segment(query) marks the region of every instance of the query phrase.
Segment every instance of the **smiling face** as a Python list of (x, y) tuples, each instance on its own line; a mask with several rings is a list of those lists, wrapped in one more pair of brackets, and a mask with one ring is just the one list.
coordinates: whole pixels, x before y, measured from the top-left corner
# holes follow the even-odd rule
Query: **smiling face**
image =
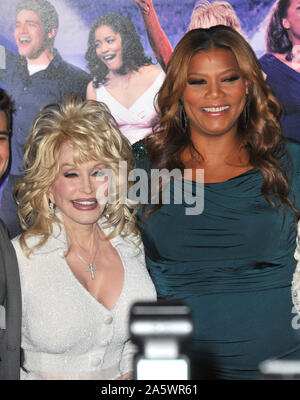
[(0, 177), (3, 175), (7, 168), (9, 159), (9, 136), (6, 117), (4, 112), (0, 110)]
[(111, 27), (104, 25), (98, 28), (95, 32), (95, 39), (96, 53), (102, 62), (106, 65), (108, 69), (113, 71), (118, 70), (122, 67), (122, 40), (120, 34), (116, 33)]
[(192, 140), (195, 135), (212, 135), (216, 136), (230, 133), (235, 136), (237, 132), (237, 126), (239, 117), (243, 110), (248, 92), (248, 83), (243, 77), (234, 54), (229, 50), (217, 48), (212, 48), (209, 50), (201, 51), (192, 57), (189, 65), (188, 72), (187, 83), (183, 93), (182, 99), (186, 113), (189, 119)]
[(20, 55), (25, 57), (29, 60), (38, 58), (41, 54), (48, 46), (48, 39), (53, 38), (55, 34), (54, 30), (50, 33), (46, 34), (45, 29), (37, 13), (33, 11), (24, 9), (17, 14), (14, 34), (18, 50)]
[(102, 214), (105, 207), (105, 201), (100, 201), (99, 197), (103, 198), (103, 194), (107, 189), (107, 179), (103, 174), (106, 166), (99, 161), (92, 160), (81, 164), (75, 164), (73, 157), (73, 147), (70, 142), (66, 142), (61, 146), (59, 158), (59, 173), (56, 179), (50, 187), (48, 192), (51, 202), (55, 204), (57, 208), (61, 213), (65, 225), (71, 229), (79, 225), (92, 225), (99, 219)]
[(300, 0), (290, 0), (290, 4), (287, 11), (287, 15), (285, 19), (284, 17), (282, 20), (283, 27), (288, 30), (289, 37), (293, 45), (300, 45)]

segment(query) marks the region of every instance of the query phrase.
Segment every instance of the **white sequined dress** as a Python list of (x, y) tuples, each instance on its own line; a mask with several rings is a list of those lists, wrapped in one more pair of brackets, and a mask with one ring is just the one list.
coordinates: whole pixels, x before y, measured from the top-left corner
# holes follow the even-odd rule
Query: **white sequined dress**
[[(34, 252), (30, 259), (26, 258), (21, 249), (18, 238), (13, 240), (19, 263), (22, 293), (22, 347), (24, 351), (24, 367), (21, 371), (21, 379), (82, 379), (99, 380), (114, 379), (132, 370), (132, 359), (135, 349), (129, 339), (128, 326), (129, 310), (131, 305), (136, 301), (156, 301), (156, 292), (145, 266), (143, 246), (138, 248), (120, 237), (111, 239), (111, 243), (117, 251), (122, 261), (124, 268), (124, 281), (122, 290), (119, 298), (113, 309), (109, 310), (96, 300), (81, 284), (74, 275), (63, 257), (67, 247), (65, 231), (55, 226), (54, 233), (48, 240), (45, 245)], [(38, 239), (32, 237), (30, 244)]]

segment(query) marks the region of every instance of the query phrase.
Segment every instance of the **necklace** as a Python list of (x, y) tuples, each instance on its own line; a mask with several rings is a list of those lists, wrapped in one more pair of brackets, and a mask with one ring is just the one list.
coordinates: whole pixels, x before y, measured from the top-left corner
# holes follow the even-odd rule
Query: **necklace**
[[(91, 278), (93, 281), (95, 277), (96, 267), (95, 268), (93, 264), (98, 250), (98, 248), (97, 247), (90, 263), (85, 260), (79, 253), (74, 252), (74, 253), (81, 261), (83, 263), (88, 265), (88, 269), (87, 267), (86, 272), (90, 272), (91, 276)], [(93, 248), (94, 246), (94, 237), (93, 239)]]
[(94, 259), (97, 252), (97, 250), (96, 250), (92, 261), (93, 262), (89, 263), (85, 260), (84, 260), (82, 256), (76, 253), (75, 253), (77, 256), (83, 263), (88, 265), (88, 267), (86, 271), (86, 272), (90, 272), (91, 274), (91, 278), (93, 281), (95, 277), (96, 267), (93, 266)]

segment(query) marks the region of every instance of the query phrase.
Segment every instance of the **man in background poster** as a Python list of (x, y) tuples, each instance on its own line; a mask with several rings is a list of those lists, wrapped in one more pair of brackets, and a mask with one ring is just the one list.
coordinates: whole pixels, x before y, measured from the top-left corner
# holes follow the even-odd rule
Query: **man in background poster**
[(12, 97), (15, 103), (16, 112), (15, 112), (11, 142), (11, 167), (7, 183), (3, 191), (0, 210), (0, 216), (6, 224), (11, 238), (21, 232), (17, 216), (17, 207), (12, 194), (18, 178), (22, 173), (23, 165), (23, 145), (27, 136), (28, 130), (36, 114), (42, 105), (50, 101), (58, 101), (71, 92), (79, 93), (84, 97), (86, 87), (90, 79), (87, 73), (72, 65), (65, 62), (53, 46), (59, 23), (58, 15), (53, 5), (48, 0), (21, 0), (16, 7), (16, 22), (14, 35), (18, 49), (19, 55), (15, 55), (2, 47), (2, 56), (0, 62), (0, 82)]

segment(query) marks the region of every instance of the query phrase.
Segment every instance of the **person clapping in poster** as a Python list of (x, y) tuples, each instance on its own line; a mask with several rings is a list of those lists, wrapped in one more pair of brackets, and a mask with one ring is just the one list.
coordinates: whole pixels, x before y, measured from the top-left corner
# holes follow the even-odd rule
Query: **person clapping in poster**
[(139, 37), (132, 22), (124, 16), (114, 13), (110, 13), (98, 18), (93, 25), (89, 34), (88, 49), (85, 56), (93, 79), (87, 86), (87, 99), (94, 99), (105, 103), (116, 120), (123, 135), (133, 144), (139, 141), (152, 132), (152, 126), (158, 117), (155, 107), (155, 97), (163, 81), (165, 75), (161, 68), (152, 64), (151, 59), (144, 54), (144, 50)]

